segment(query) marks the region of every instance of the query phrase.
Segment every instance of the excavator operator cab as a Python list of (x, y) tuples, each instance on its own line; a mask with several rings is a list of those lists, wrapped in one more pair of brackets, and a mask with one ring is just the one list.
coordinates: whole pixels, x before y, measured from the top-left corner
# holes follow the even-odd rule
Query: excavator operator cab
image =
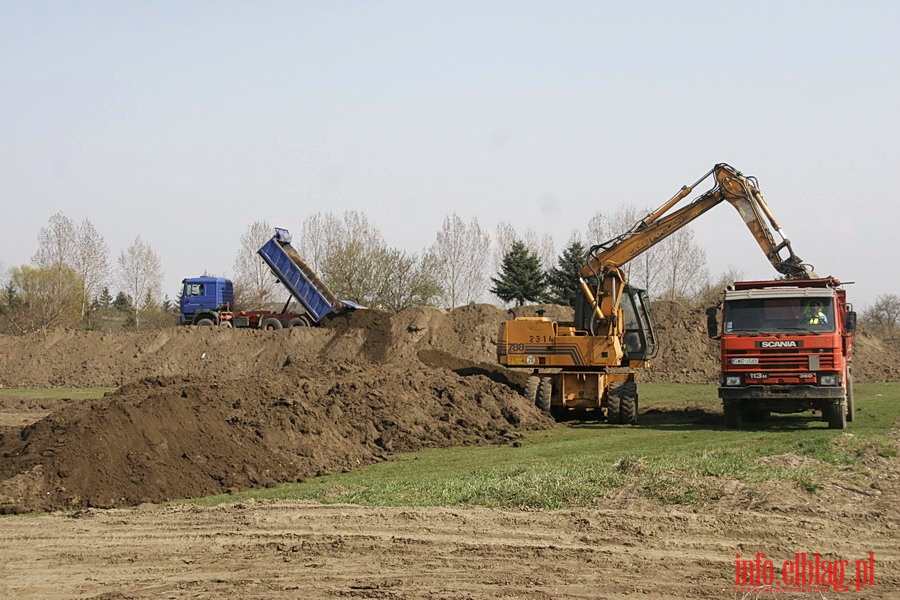
[[(645, 361), (654, 357), (659, 349), (652, 327), (650, 316), (650, 303), (649, 298), (645, 290), (626, 285), (621, 302), (625, 325), (625, 331), (622, 341), (622, 345), (625, 351), (625, 359), (629, 361)], [(596, 327), (595, 313), (588, 300), (582, 294), (575, 297), (575, 327), (589, 332), (593, 335)]]
[(642, 289), (626, 286), (621, 305), (623, 309), (625, 321), (625, 334), (623, 338), (623, 344), (626, 354), (626, 359), (630, 361), (645, 361), (655, 357), (658, 349), (649, 314), (650, 301), (646, 291)]

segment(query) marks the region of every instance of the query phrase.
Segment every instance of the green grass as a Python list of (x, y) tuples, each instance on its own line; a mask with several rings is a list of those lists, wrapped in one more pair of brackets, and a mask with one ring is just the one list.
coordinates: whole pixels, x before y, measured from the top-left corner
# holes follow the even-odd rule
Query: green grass
[[(642, 410), (651, 409), (638, 427), (575, 422), (564, 428), (527, 434), (521, 445), (451, 448), (398, 455), (394, 460), (349, 472), (318, 477), (302, 483), (191, 500), (204, 506), (250, 498), (301, 499), (327, 503), (348, 503), (377, 506), (430, 506), (477, 505), (490, 507), (551, 509), (592, 505), (600, 498), (623, 486), (631, 486), (646, 497), (668, 504), (701, 504), (721, 497), (727, 480), (736, 480), (751, 485), (775, 479), (814, 494), (824, 476), (861, 480), (868, 475), (863, 461), (870, 456), (896, 457), (898, 444), (890, 434), (900, 419), (900, 383), (856, 384), (857, 419), (844, 431), (831, 430), (808, 414), (776, 416), (753, 429), (727, 430), (721, 425), (720, 406), (714, 386), (675, 384), (643, 384), (640, 389)], [(804, 460), (760, 464), (760, 457), (794, 455)]]

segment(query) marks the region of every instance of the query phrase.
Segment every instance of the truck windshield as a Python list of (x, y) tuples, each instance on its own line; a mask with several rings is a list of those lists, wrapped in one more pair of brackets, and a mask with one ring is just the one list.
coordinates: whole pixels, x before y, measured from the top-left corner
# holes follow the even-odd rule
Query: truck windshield
[(724, 333), (759, 332), (794, 332), (801, 331), (824, 332), (835, 331), (833, 300), (828, 297), (805, 297), (801, 298), (759, 298), (726, 300), (724, 307)]

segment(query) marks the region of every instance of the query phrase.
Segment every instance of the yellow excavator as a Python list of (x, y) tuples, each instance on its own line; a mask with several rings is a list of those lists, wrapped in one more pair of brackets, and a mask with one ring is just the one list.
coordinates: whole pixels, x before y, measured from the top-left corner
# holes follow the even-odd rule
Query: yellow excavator
[[(540, 408), (561, 419), (574, 410), (593, 413), (595, 418), (615, 424), (636, 424), (638, 410), (638, 394), (635, 379), (636, 370), (647, 367), (657, 351), (657, 342), (652, 326), (647, 291), (630, 286), (623, 268), (625, 264), (723, 201), (727, 201), (736, 209), (774, 268), (786, 279), (808, 279), (816, 277), (811, 268), (796, 256), (760, 192), (755, 177), (744, 175), (731, 166), (721, 162), (690, 186), (684, 186), (670, 199), (619, 236), (590, 248), (588, 260), (581, 270), (579, 280), (581, 294), (575, 299), (575, 318), (573, 323), (562, 323), (543, 316), (517, 318), (500, 323), (497, 346), (498, 362), (510, 368), (531, 370), (524, 394)], [(694, 188), (710, 176), (714, 179), (714, 187), (676, 211), (674, 206), (693, 192)], [(778, 234), (780, 241), (775, 240), (773, 231)]]

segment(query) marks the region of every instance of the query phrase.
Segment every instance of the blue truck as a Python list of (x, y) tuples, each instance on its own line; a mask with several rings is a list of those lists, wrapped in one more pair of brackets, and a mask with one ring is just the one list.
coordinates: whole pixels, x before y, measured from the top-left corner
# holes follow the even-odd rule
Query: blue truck
[[(180, 306), (180, 324), (187, 325), (277, 329), (301, 326), (305, 327), (318, 325), (327, 317), (361, 307), (354, 302), (338, 300), (331, 291), (291, 245), (292, 237), (288, 229), (276, 228), (275, 235), (257, 251), (279, 281), (291, 293), (281, 312), (263, 310), (235, 311), (233, 285), (230, 279), (215, 277), (184, 278)], [(287, 312), (292, 300), (296, 300), (303, 307), (304, 313)]]

